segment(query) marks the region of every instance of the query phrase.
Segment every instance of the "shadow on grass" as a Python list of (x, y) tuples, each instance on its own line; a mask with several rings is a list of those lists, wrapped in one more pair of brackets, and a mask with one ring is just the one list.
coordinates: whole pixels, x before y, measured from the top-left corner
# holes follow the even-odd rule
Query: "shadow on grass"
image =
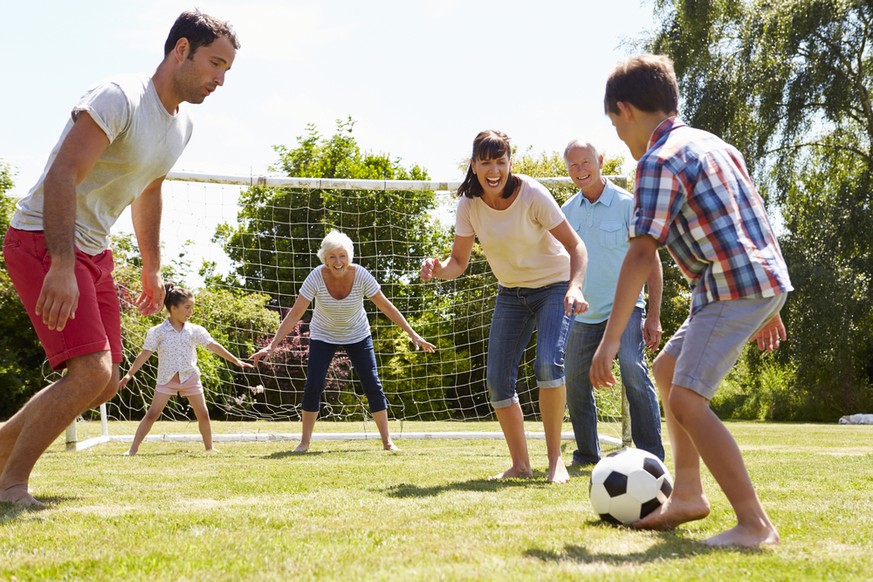
[(412, 484), (400, 484), (389, 487), (384, 490), (389, 497), (400, 498), (429, 497), (436, 496), (448, 491), (464, 491), (493, 492), (513, 487), (536, 488), (552, 487), (557, 486), (544, 480), (546, 473), (534, 471), (534, 478), (528, 479), (521, 478), (501, 479), (474, 479), (441, 485), (429, 486), (420, 486)]
[[(540, 549), (525, 550), (524, 555), (545, 562), (570, 562), (582, 564), (597, 564), (622, 565), (635, 564), (639, 565), (673, 559), (682, 559), (699, 556), (715, 552), (730, 552), (748, 555), (755, 555), (767, 552), (766, 548), (757, 547), (749, 548), (735, 546), (719, 547), (706, 546), (702, 541), (683, 538), (680, 531), (651, 532), (659, 538), (658, 542), (645, 550), (640, 552), (624, 553), (596, 552), (577, 544), (567, 544), (562, 552), (549, 551)], [(626, 529), (600, 521), (594, 520), (586, 522), (586, 527), (600, 527), (612, 529)], [(627, 529), (629, 533), (636, 530)]]
[(312, 450), (302, 453), (296, 452), (292, 449), (290, 450), (274, 452), (261, 458), (270, 459), (302, 458), (313, 457), (323, 455), (327, 452), (321, 451), (312, 451)]
[(10, 523), (23, 514), (35, 514), (52, 508), (63, 502), (72, 500), (77, 498), (66, 496), (52, 496), (48, 497), (41, 497), (37, 500), (43, 504), (39, 506), (23, 506), (16, 503), (4, 502), (0, 502), (0, 526)]

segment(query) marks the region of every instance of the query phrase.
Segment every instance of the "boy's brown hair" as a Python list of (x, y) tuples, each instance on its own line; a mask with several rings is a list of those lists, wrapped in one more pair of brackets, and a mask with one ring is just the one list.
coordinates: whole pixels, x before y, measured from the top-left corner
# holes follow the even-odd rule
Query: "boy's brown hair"
[(619, 114), (617, 102), (626, 102), (645, 112), (653, 112), (674, 113), (678, 112), (679, 91), (672, 60), (665, 55), (642, 54), (628, 59), (619, 63), (610, 75), (607, 81), (604, 99), (605, 113)]

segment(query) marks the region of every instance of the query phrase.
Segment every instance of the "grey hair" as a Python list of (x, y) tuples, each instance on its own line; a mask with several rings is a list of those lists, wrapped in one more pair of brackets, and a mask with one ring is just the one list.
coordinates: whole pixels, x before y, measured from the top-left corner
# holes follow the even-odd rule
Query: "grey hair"
[(577, 138), (570, 141), (564, 150), (563, 157), (566, 162), (568, 156), (571, 151), (576, 148), (585, 149), (589, 149), (593, 152), (595, 159), (599, 158), (601, 154), (596, 146), (590, 142)]
[(317, 252), (318, 257), (324, 264), (327, 253), (334, 249), (342, 249), (346, 251), (350, 263), (353, 259), (354, 253), (352, 240), (345, 234), (337, 230), (331, 230), (323, 239), (321, 243), (320, 248)]

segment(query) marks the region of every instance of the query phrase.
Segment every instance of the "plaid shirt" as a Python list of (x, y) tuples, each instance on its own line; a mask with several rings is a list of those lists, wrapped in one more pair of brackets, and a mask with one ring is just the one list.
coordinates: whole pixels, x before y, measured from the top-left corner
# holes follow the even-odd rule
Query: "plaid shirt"
[(630, 237), (650, 235), (666, 246), (692, 287), (691, 315), (713, 301), (771, 297), (792, 290), (786, 266), (762, 200), (754, 188), (741, 155), (735, 148), (710, 133), (688, 127), (676, 116), (662, 121), (652, 134), (647, 152), (640, 158), (636, 172), (635, 207), (629, 230)]

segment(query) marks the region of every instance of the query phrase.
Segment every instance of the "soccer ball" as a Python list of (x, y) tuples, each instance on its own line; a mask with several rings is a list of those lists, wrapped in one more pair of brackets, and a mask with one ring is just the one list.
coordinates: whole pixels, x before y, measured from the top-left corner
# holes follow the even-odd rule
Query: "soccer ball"
[(672, 481), (669, 473), (662, 461), (652, 454), (639, 449), (625, 449), (602, 458), (591, 471), (589, 491), (591, 504), (601, 519), (614, 524), (629, 524), (642, 518), (658, 508), (665, 502), (672, 492)]

